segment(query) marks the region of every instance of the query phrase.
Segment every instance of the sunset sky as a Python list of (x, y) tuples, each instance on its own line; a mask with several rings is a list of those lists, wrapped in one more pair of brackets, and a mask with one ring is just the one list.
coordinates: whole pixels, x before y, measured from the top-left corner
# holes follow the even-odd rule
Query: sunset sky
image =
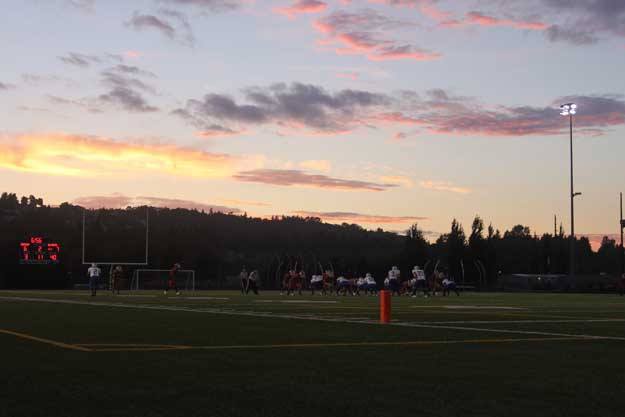
[(580, 110), (575, 119), (576, 189), (584, 194), (576, 202), (576, 230), (581, 233), (600, 236), (618, 232), (618, 193), (625, 190), (625, 1), (621, 0), (131, 0), (5, 0), (0, 18), (0, 190), (40, 196), (50, 205), (68, 201), (91, 207), (122, 207), (139, 204), (208, 208), (260, 216), (299, 214), (400, 232), (416, 221), (432, 238), (447, 230), (454, 216), (468, 228), (476, 214), (503, 231), (520, 222), (538, 233), (552, 232), (554, 213), (569, 231), (568, 119), (559, 115), (559, 104), (576, 101)]

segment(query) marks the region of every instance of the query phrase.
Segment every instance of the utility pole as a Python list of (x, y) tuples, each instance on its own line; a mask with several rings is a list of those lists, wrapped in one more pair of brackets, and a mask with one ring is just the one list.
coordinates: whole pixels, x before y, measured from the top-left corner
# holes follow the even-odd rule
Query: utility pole
[(554, 239), (557, 235), (557, 215), (554, 215)]
[(621, 252), (620, 256), (621, 260), (621, 278), (625, 272), (625, 250), (623, 250), (623, 229), (625, 229), (625, 219), (623, 219), (623, 193), (621, 193)]

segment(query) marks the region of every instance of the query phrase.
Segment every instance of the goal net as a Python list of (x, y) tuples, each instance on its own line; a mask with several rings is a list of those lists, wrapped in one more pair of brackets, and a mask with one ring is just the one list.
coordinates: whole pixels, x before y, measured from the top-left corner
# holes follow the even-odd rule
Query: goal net
[[(130, 286), (130, 290), (163, 290), (166, 286), (169, 276), (169, 270), (163, 269), (138, 269), (134, 271)], [(178, 289), (185, 291), (195, 291), (195, 270), (178, 270), (176, 274), (176, 282)]]

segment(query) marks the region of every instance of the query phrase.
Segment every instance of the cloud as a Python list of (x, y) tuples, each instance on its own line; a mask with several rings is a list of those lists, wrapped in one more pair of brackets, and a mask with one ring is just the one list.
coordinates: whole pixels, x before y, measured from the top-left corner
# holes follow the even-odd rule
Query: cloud
[(83, 68), (87, 68), (92, 64), (97, 64), (102, 62), (102, 60), (99, 56), (83, 54), (79, 53), (71, 52), (64, 56), (58, 56), (58, 59), (67, 64)]
[(138, 30), (152, 29), (157, 31), (172, 40), (176, 39), (176, 31), (172, 25), (164, 19), (152, 15), (140, 14), (138, 12), (134, 12), (130, 20), (126, 22), (126, 26)]
[(324, 221), (329, 222), (366, 223), (364, 224), (397, 224), (412, 223), (419, 221), (427, 220), (427, 217), (415, 216), (391, 216), (383, 215), (365, 214), (353, 212), (327, 212), (305, 211), (295, 211), (293, 214), (304, 217), (318, 218)]
[(78, 84), (72, 80), (68, 78), (62, 77), (55, 75), (43, 75), (28, 73), (23, 73), (21, 76), (22, 81), (26, 84), (34, 86), (36, 85), (56, 83), (61, 83), (68, 87), (74, 87)]
[(498, 18), (484, 14), (483, 12), (473, 11), (466, 14), (465, 23), (476, 25), (485, 26), (504, 26), (525, 30), (545, 30), (548, 26), (547, 24), (537, 21), (529, 21), (505, 19)]
[(119, 64), (110, 69), (110, 71), (116, 72), (128, 75), (141, 76), (156, 78), (155, 74), (149, 71), (144, 70), (136, 66), (127, 65), (123, 64)]
[(243, 91), (246, 101), (240, 104), (232, 96), (214, 93), (208, 94), (199, 100), (188, 100), (185, 108), (176, 109), (171, 113), (202, 129), (215, 124), (221, 125), (224, 123), (239, 126), (274, 124), (282, 128), (307, 129), (320, 133), (328, 133), (343, 132), (360, 123), (360, 118), (370, 110), (386, 104), (388, 99), (386, 95), (359, 90), (346, 89), (332, 93), (319, 86), (297, 83), (288, 84), (280, 83), (265, 87), (251, 87)]
[(564, 102), (576, 102), (580, 109), (574, 120), (578, 134), (599, 136), (611, 127), (625, 124), (625, 99), (622, 95), (608, 94), (584, 95), (561, 97), (543, 106), (520, 105), (516, 106), (477, 102), (476, 98), (457, 96), (445, 90), (434, 88), (421, 93), (405, 90), (384, 94), (368, 91), (348, 89), (330, 92), (319, 86), (298, 83), (286, 84), (281, 83), (265, 87), (251, 87), (243, 90), (244, 101), (228, 95), (213, 93), (205, 95), (202, 99), (188, 100), (184, 108), (175, 109), (172, 114), (182, 118), (208, 136), (220, 136), (237, 134), (253, 126), (271, 125), (278, 128), (279, 135), (336, 135), (364, 127), (409, 126), (419, 127), (418, 131), (402, 132), (396, 135), (395, 141), (405, 139), (408, 135), (439, 134), (462, 136), (540, 136), (560, 134), (569, 127), (559, 115), (558, 106)]
[(102, 110), (96, 100), (82, 99), (75, 99), (67, 98), (51, 95), (46, 95), (47, 99), (51, 102), (56, 105), (67, 105), (77, 107), (85, 110), (91, 113), (102, 113)]
[(269, 207), (272, 205), (271, 204), (263, 202), (246, 200), (232, 199), (221, 199), (222, 202), (228, 204), (232, 204), (244, 206), (252, 206), (265, 207)]
[(178, 146), (173, 144), (135, 141), (131, 142), (118, 141), (109, 138), (81, 135), (53, 134), (25, 134), (23, 135), (0, 135), (0, 168), (16, 171), (53, 175), (89, 177), (114, 176), (128, 178), (135, 178), (139, 175), (146, 175), (151, 177), (163, 175), (174, 175), (182, 177), (213, 178), (221, 178), (228, 177), (241, 168), (253, 164), (252, 159), (238, 158), (225, 154), (207, 152), (198, 149)]
[(108, 92), (99, 96), (99, 101), (106, 104), (110, 104), (130, 112), (142, 113), (159, 111), (157, 107), (148, 104), (141, 92), (156, 93), (155, 89), (140, 79), (128, 77), (128, 70), (133, 71), (135, 67), (118, 66), (111, 70), (103, 71), (101, 74), (103, 84), (110, 88)]
[(175, 209), (179, 208), (209, 212), (209, 211), (226, 213), (241, 214), (241, 210), (237, 208), (202, 203), (190, 200), (145, 196), (130, 197), (119, 193), (115, 193), (107, 196), (85, 196), (74, 199), (71, 203), (90, 209), (108, 208), (121, 209), (128, 207), (146, 206)]
[(305, 169), (316, 171), (325, 172), (330, 172), (332, 165), (330, 161), (326, 160), (307, 160), (299, 163), (299, 166)]
[(244, 132), (238, 131), (222, 126), (216, 124), (212, 124), (214, 125), (206, 126), (203, 130), (196, 133), (197, 136), (204, 138), (213, 138), (220, 137), (235, 136)]
[(387, 176), (382, 176), (381, 175), (380, 180), (386, 183), (396, 184), (402, 186), (409, 187), (409, 188), (413, 186), (413, 180), (408, 177), (401, 175), (385, 175)]
[(72, 6), (76, 8), (85, 12), (92, 12), (94, 9), (95, 0), (66, 0), (67, 3)]
[(366, 9), (356, 12), (336, 11), (315, 21), (312, 26), (325, 37), (320, 43), (323, 47), (334, 46), (334, 51), (340, 55), (362, 55), (373, 61), (410, 59), (408, 60), (427, 61), (434, 60), (441, 57), (440, 53), (433, 52), (410, 43), (400, 41), (389, 38), (388, 31), (413, 26), (405, 22), (389, 18), (371, 9)]
[(360, 75), (360, 73), (355, 71), (344, 71), (340, 72), (336, 73), (337, 78), (349, 79), (354, 81), (359, 79)]
[(568, 28), (557, 25), (552, 25), (547, 28), (546, 33), (547, 39), (553, 42), (558, 42), (562, 41), (577, 45), (585, 45), (597, 43), (599, 40), (593, 33), (582, 30), (578, 28)]
[(445, 97), (444, 92), (429, 91), (427, 100), (415, 96), (409, 100), (402, 98), (400, 100), (406, 101), (402, 112), (382, 119), (388, 122), (395, 119), (400, 123), (404, 121), (423, 126), (426, 132), (434, 134), (494, 136), (520, 136), (557, 135), (568, 129), (568, 125), (558, 113), (560, 103), (573, 102), (578, 103), (579, 111), (574, 120), (579, 133), (598, 135), (602, 134), (606, 128), (625, 124), (625, 101), (621, 95), (587, 95), (560, 97), (546, 106), (486, 106), (467, 98)]
[(140, 51), (132, 50), (128, 50), (123, 52), (123, 56), (129, 59), (135, 59), (139, 58), (144, 55)]
[(112, 104), (130, 112), (144, 113), (149, 112), (155, 112), (159, 110), (158, 107), (149, 105), (141, 95), (132, 89), (124, 87), (114, 87), (112, 90), (105, 94), (100, 95), (99, 98), (102, 102)]
[(341, 190), (366, 191), (384, 191), (391, 188), (396, 187), (396, 184), (381, 184), (357, 180), (340, 179), (323, 175), (309, 174), (299, 170), (256, 169), (254, 170), (239, 172), (232, 177), (238, 181), (268, 184), (283, 186), (299, 186), (330, 189)]
[(182, 6), (191, 6), (196, 7), (202, 10), (212, 12), (221, 12), (234, 10), (242, 7), (245, 2), (244, 0), (157, 0), (162, 3), (166, 3), (171, 5)]
[(324, 1), (314, 0), (295, 0), (291, 6), (285, 7), (273, 8), (274, 12), (284, 15), (290, 18), (294, 18), (300, 14), (311, 14), (323, 12), (327, 9), (327, 5)]
[[(530, 0), (518, 1), (504, 0), (500, 1), (458, 2), (454, 9), (454, 13), (439, 9), (437, 0), (369, 0), (378, 3), (383, 3), (393, 6), (401, 6), (418, 7), (422, 14), (437, 23), (438, 28), (458, 28), (474, 25), (494, 27), (509, 27), (521, 30), (541, 31), (547, 40), (554, 42), (565, 42), (575, 45), (586, 45), (595, 43), (606, 37), (625, 38), (625, 3), (621, 0)], [(463, 6), (474, 6), (478, 4), (481, 10), (462, 10)]]
[(466, 194), (471, 193), (471, 190), (468, 188), (456, 186), (453, 183), (444, 181), (438, 181), (424, 180), (418, 184), (423, 188), (436, 191), (441, 191), (454, 193), (461, 194)]
[(575, 44), (586, 44), (596, 42), (599, 33), (620, 37), (625, 37), (625, 3), (621, 0), (541, 0), (540, 3), (545, 6), (549, 12), (566, 16), (567, 18), (562, 25), (553, 25), (547, 33), (548, 38), (553, 41), (565, 41)]
[(10, 90), (15, 88), (15, 85), (7, 83), (0, 82), (0, 91), (5, 91)]

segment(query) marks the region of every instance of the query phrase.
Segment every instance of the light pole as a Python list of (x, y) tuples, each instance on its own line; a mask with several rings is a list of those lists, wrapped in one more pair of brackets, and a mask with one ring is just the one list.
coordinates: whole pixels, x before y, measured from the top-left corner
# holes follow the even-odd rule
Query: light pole
[(570, 269), (569, 274), (570, 278), (573, 278), (575, 274), (575, 240), (574, 217), (574, 198), (582, 194), (574, 192), (573, 162), (573, 115), (575, 115), (577, 111), (577, 105), (573, 103), (567, 103), (560, 106), (561, 111), (560, 115), (569, 117), (570, 135), (570, 200), (571, 222), (570, 245)]
[(625, 229), (625, 220), (623, 217), (623, 193), (621, 193), (621, 251), (620, 255), (621, 261), (621, 277), (622, 279), (625, 275), (625, 250), (623, 250), (623, 229)]

